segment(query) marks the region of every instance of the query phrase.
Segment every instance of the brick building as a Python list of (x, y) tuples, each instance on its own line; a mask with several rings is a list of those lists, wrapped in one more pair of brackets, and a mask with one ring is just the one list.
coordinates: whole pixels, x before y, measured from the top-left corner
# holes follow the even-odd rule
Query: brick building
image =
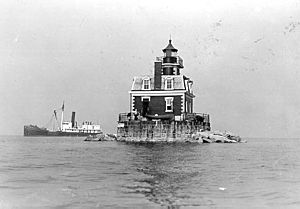
[(193, 81), (180, 73), (184, 68), (182, 58), (177, 55), (178, 50), (172, 45), (172, 41), (169, 39), (169, 44), (163, 50), (163, 56), (157, 57), (154, 63), (154, 71), (153, 75), (139, 76), (134, 77), (131, 89), (129, 92), (130, 96), (130, 113), (120, 113), (117, 130), (117, 136), (125, 140), (149, 140), (162, 141), (171, 139), (187, 139), (192, 137), (192, 134), (202, 130), (211, 130), (209, 114), (197, 113), (194, 112), (193, 101), (195, 97), (192, 90)]
[(164, 54), (162, 57), (158, 57), (154, 63), (154, 74), (150, 76), (138, 76), (134, 77), (130, 94), (130, 109), (132, 112), (136, 112), (149, 119), (156, 119), (181, 121), (185, 119), (187, 115), (193, 113), (193, 103), (194, 95), (192, 89), (193, 83), (191, 79), (181, 74), (181, 71), (184, 67), (182, 58), (177, 55), (178, 50), (172, 45), (171, 39), (167, 47), (162, 50)]

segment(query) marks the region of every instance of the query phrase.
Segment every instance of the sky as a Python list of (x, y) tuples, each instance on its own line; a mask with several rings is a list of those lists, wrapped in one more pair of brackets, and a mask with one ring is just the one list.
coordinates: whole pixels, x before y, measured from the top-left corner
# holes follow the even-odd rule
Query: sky
[(244, 137), (257, 137), (296, 138), (300, 136), (300, 50), (300, 0), (226, 0), (148, 1), (128, 0), (124, 1), (98, 0), (45, 0), (41, 1), (27, 0), (16, 0), (8, 1), (0, 0), (0, 135), (22, 135), (24, 124), (46, 125), (52, 116), (53, 110), (59, 108), (65, 101), (65, 119), (70, 120), (72, 110), (76, 112), (76, 117), (79, 122), (85, 120), (99, 122), (106, 133), (115, 133), (119, 113), (129, 111), (129, 92), (134, 76), (152, 74), (156, 57), (162, 55), (162, 49), (166, 47), (171, 34), (173, 45), (178, 49), (178, 53), (184, 60), (183, 74), (191, 78), (194, 82), (193, 88), (196, 96), (194, 104), (195, 112), (210, 114), (212, 129), (217, 130), (234, 132)]

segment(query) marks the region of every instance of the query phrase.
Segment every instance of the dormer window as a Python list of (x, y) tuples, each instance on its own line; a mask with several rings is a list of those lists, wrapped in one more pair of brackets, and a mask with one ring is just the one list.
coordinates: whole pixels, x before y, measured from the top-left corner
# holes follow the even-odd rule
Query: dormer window
[(172, 78), (166, 78), (165, 83), (165, 89), (168, 90), (173, 90), (174, 88), (174, 84), (172, 83), (174, 83)]
[(145, 90), (150, 90), (150, 78), (145, 78), (144, 80), (143, 78), (143, 82), (142, 89)]
[(192, 89), (193, 83), (192, 81), (188, 81), (189, 87), (189, 92), (192, 93)]

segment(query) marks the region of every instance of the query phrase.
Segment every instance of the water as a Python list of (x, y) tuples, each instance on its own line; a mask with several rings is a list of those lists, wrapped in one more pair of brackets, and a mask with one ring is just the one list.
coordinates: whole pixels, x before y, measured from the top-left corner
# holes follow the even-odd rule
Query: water
[(83, 142), (83, 138), (0, 137), (0, 208), (23, 208), (68, 208), (72, 209), (93, 208), (172, 208), (180, 209), (209, 208), (300, 208), (300, 140), (294, 139), (249, 139), (247, 144), (152, 144), (144, 145), (115, 142)]

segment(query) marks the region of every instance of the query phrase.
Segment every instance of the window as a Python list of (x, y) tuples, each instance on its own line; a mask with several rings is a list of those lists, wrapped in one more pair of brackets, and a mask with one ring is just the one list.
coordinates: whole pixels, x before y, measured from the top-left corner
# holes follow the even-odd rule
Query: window
[(147, 78), (143, 80), (143, 84), (142, 89), (145, 90), (149, 90), (150, 88), (150, 80), (151, 79)]
[(176, 75), (177, 73), (177, 68), (175, 66), (173, 69), (173, 74)]
[(165, 89), (169, 90), (173, 89), (173, 79), (171, 78), (167, 78), (165, 81)]
[(169, 112), (173, 112), (173, 97), (167, 97), (165, 98), (166, 106), (166, 110), (164, 111)]
[(189, 80), (188, 83), (188, 90), (191, 94), (192, 93), (192, 89), (193, 81)]

